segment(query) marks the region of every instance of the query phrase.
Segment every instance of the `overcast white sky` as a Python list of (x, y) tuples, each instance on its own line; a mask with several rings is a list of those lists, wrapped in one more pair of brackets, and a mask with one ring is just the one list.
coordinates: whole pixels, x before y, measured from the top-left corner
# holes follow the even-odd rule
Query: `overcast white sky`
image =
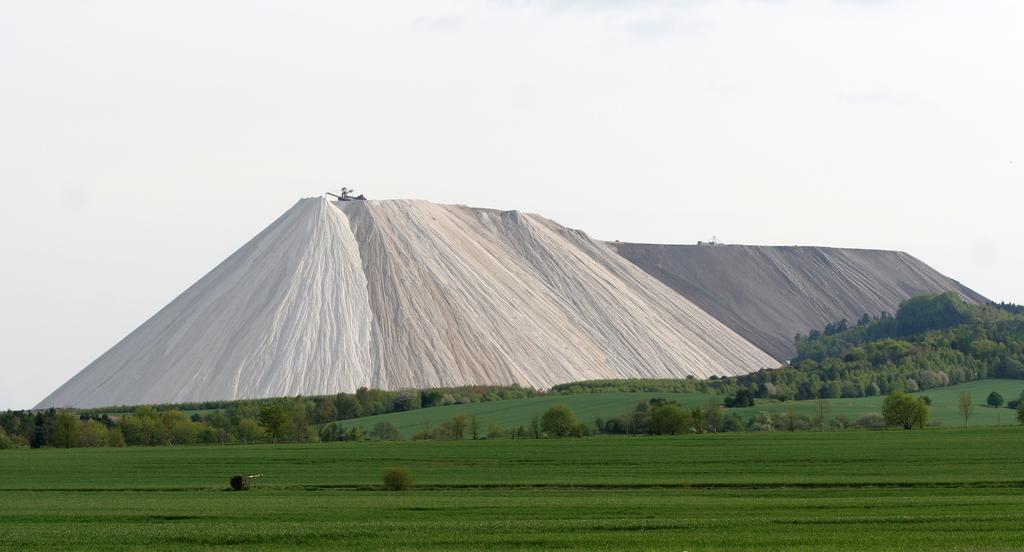
[(201, 2), (0, 1), (0, 345), (0, 409), (30, 407), (154, 313), (300, 198), (352, 184), (375, 199), (404, 197), (537, 212), (604, 240), (688, 243), (716, 235), (731, 243), (823, 245), (906, 250), (992, 299), (1024, 302), (1021, 212), (1024, 193), (1024, 1), (1002, 1), (660, 1)]

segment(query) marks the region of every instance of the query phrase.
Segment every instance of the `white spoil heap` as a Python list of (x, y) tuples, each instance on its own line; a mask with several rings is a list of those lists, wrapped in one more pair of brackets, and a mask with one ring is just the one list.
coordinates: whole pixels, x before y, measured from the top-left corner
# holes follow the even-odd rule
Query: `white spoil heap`
[(512, 383), (538, 387), (593, 378), (673, 377), (741, 374), (778, 365), (772, 358), (702, 310), (601, 243), (536, 215), (403, 200), (336, 202), (313, 198), (302, 200), (243, 247), (38, 405), (84, 407), (338, 393), (364, 386), (386, 389)]

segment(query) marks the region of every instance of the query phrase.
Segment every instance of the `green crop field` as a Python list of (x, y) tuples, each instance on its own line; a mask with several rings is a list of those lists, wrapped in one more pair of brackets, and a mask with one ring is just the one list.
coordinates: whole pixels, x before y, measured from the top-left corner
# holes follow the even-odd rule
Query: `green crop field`
[[(339, 423), (346, 427), (357, 425), (369, 429), (379, 422), (390, 422), (400, 430), (405, 438), (425, 427), (433, 427), (459, 413), (477, 416), (482, 433), (486, 434), (489, 425), (497, 425), (506, 428), (528, 424), (530, 419), (556, 404), (563, 404), (570, 407), (580, 421), (589, 422), (599, 417), (606, 420), (620, 415), (638, 403), (655, 397), (674, 400), (687, 407), (705, 406), (713, 396), (696, 393), (676, 393), (634, 392), (567, 395), (552, 395), (533, 398), (428, 408), (347, 420)], [(917, 396), (926, 395), (932, 399), (931, 415), (933, 420), (944, 426), (961, 426), (965, 423), (958, 410), (958, 400), (961, 392), (970, 392), (975, 406), (969, 425), (997, 425), (1014, 423), (1016, 412), (1007, 408), (997, 409), (984, 406), (988, 393), (997, 391), (1008, 401), (1019, 397), (1024, 388), (1024, 380), (987, 379), (948, 387), (936, 388), (913, 394)], [(870, 413), (881, 413), (882, 396), (857, 398), (833, 399), (828, 401), (827, 417), (845, 414), (851, 422), (862, 415)], [(762, 411), (779, 414), (789, 411), (811, 417), (815, 415), (815, 401), (792, 401), (784, 402), (759, 400), (755, 407), (730, 409), (725, 412), (734, 412), (746, 419)]]
[[(719, 434), (654, 437), (605, 436), (579, 439), (333, 443), (322, 444), (14, 450), (0, 451), (0, 548), (12, 550), (97, 549), (297, 548), (402, 550), (465, 549), (885, 550), (1013, 550), (1024, 544), (1024, 428), (1010, 426), (961, 429)], [(418, 487), (409, 492), (387, 492), (380, 488), (382, 469), (405, 466), (415, 475)], [(226, 492), (228, 476), (236, 473), (264, 473), (253, 491)]]

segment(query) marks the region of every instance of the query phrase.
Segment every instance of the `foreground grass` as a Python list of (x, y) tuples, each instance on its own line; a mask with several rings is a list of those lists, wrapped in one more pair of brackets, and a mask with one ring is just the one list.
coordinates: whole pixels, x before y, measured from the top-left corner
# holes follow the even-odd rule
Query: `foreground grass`
[[(36, 549), (324, 548), (416, 549), (521, 548), (743, 550), (1008, 550), (1024, 544), (1024, 429), (1002, 428), (787, 434), (743, 434), (667, 437), (605, 437), (575, 440), (361, 443), (204, 447), (3, 451), (0, 455), (0, 549)], [(378, 490), (382, 468), (401, 465), (413, 471), (420, 486), (413, 492), (389, 493)], [(229, 474), (264, 473), (255, 490), (246, 493), (224, 492)]]
[(355, 492), (254, 491), (247, 494), (222, 492), (110, 493), (2, 493), (3, 545), (9, 549), (134, 548), (174, 550), (234, 546), (247, 549), (311, 548), (403, 550), (446, 549), (529, 549), (533, 548), (723, 550), (1008, 550), (1024, 543), (1024, 504), (1017, 489), (849, 489), (828, 491), (791, 489), (769, 490), (647, 490), (419, 491), (407, 493)]

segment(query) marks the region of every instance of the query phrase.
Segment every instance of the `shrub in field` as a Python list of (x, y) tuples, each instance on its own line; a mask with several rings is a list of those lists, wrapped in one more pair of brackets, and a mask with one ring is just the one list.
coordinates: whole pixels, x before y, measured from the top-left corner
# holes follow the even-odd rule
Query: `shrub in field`
[(743, 423), (739, 416), (734, 413), (724, 416), (720, 431), (725, 432), (733, 432), (744, 431)]
[(762, 411), (752, 417), (748, 423), (748, 428), (752, 431), (760, 431), (769, 432), (774, 430), (775, 424), (774, 418), (770, 413)]
[(863, 415), (855, 421), (853, 425), (856, 427), (864, 429), (881, 429), (886, 427), (886, 422), (882, 415), (875, 413)]
[(389, 422), (378, 422), (372, 429), (370, 433), (371, 436), (381, 441), (388, 440), (401, 440), (401, 433), (396, 426)]
[(496, 439), (505, 437), (506, 432), (501, 426), (495, 425), (489, 427), (487, 438), (490, 439)]
[(845, 429), (850, 426), (850, 422), (846, 415), (842, 414), (838, 414), (829, 422), (830, 428), (837, 430), (841, 430)]
[(119, 427), (111, 427), (108, 432), (107, 442), (107, 446), (112, 447), (125, 447), (126, 445), (125, 439), (123, 433)]
[(54, 444), (59, 447), (66, 448), (71, 448), (77, 445), (78, 438), (81, 427), (81, 422), (78, 416), (69, 409), (63, 409), (57, 412), (56, 420)]
[(414, 484), (414, 480), (410, 471), (405, 468), (388, 468), (383, 471), (383, 484), (385, 489), (391, 491), (403, 491), (410, 490)]
[(883, 402), (882, 413), (887, 425), (898, 426), (904, 429), (910, 429), (916, 426), (920, 428), (926, 425), (929, 415), (928, 407), (922, 399), (913, 397), (902, 392), (896, 391), (886, 397)]
[(544, 432), (553, 437), (564, 437), (573, 435), (578, 425), (575, 415), (570, 408), (564, 405), (556, 405), (547, 410), (541, 417), (540, 421), (540, 425)]
[(8, 449), (10, 448), (14, 448), (15, 444), (6, 434), (2, 428), (0, 428), (0, 450)]
[(81, 424), (77, 440), (77, 446), (86, 447), (99, 447), (108, 446), (109, 442), (109, 431), (102, 423), (91, 420), (87, 420)]
[(672, 435), (683, 433), (687, 425), (688, 417), (686, 412), (676, 404), (670, 403), (654, 407), (651, 414), (650, 425), (650, 432), (659, 435), (667, 434)]

